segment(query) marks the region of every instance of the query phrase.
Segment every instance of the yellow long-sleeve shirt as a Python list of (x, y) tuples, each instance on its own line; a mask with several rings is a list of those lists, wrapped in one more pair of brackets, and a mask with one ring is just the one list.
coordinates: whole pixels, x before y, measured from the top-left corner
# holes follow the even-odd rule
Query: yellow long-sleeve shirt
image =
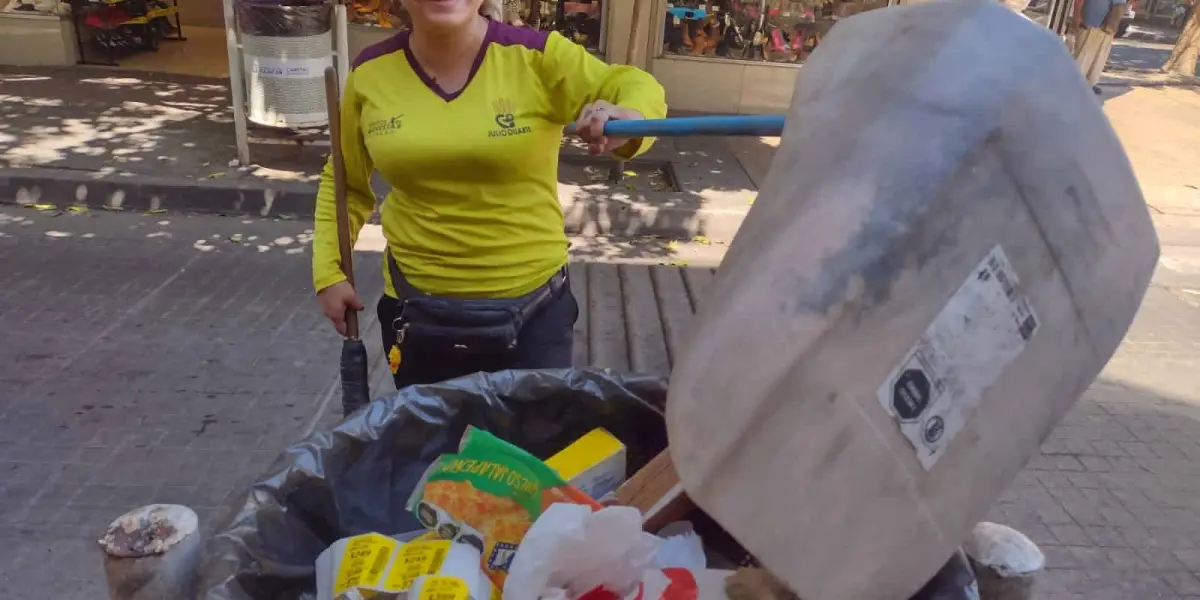
[[(468, 82), (460, 92), (444, 94), (411, 56), (406, 32), (363, 51), (348, 77), (341, 108), (343, 157), (346, 167), (351, 230), (355, 238), (375, 205), (369, 177), (376, 168), (392, 189), (381, 209), (382, 232), (400, 268), (412, 285), (429, 294), (470, 297), (516, 297), (531, 291), (549, 279), (567, 261), (567, 241), (557, 191), (558, 158), (563, 127), (576, 119), (584, 106), (600, 98), (655, 119), (666, 115), (663, 88), (648, 74), (631, 66), (607, 65), (561, 35), (511, 26), (492, 21)], [(340, 269), (331, 165), (326, 164), (316, 202), (313, 266), (314, 286), (319, 290), (346, 279)], [(645, 151), (653, 141), (647, 138), (622, 149), (626, 159)], [(396, 296), (385, 267), (386, 294)]]

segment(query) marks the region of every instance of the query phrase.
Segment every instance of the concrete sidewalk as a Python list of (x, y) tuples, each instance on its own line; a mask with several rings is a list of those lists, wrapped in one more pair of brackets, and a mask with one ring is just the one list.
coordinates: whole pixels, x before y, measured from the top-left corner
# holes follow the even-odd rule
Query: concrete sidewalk
[(230, 504), (286, 445), (314, 427), (322, 404), (334, 390), (338, 342), (312, 304), (310, 256), (304, 252), (306, 224), (284, 221), (228, 222), (254, 242), (230, 244), (225, 233), (177, 215), (158, 216), (59, 214), (0, 206), (0, 327), (5, 333), (0, 362), (0, 598), (107, 598), (96, 541), (98, 528), (127, 509), (151, 502), (180, 502), (195, 507), (207, 528), (220, 519)]
[[(123, 510), (152, 501), (181, 502), (197, 508), (207, 529), (215, 525), (282, 448), (313, 429), (330, 427), (336, 415), (338, 341), (315, 309), (309, 285), (309, 224), (293, 221), (168, 214), (51, 213), (0, 206), (0, 252), (7, 267), (0, 278), (0, 326), (6, 340), (0, 354), (0, 597), (86, 600), (105, 596), (95, 532)], [(1171, 234), (1153, 287), (1124, 345), (1102, 375), (996, 505), (989, 518), (1016, 526), (1042, 546), (1050, 565), (1040, 600), (1129, 600), (1200, 598), (1200, 372), (1200, 230), (1185, 228)], [(594, 260), (669, 259), (676, 249), (656, 244), (632, 248), (590, 238), (577, 252)], [(359, 277), (364, 297), (379, 293), (378, 253), (364, 244)], [(608, 308), (640, 322), (648, 316), (592, 294), (588, 311)], [(376, 394), (389, 389), (383, 377), (376, 379)], [(645, 280), (642, 292), (658, 287)]]
[[(1200, 228), (1200, 93), (1200, 83), (1126, 70), (1107, 73), (1102, 83), (1104, 110), (1126, 151), (1157, 225), (1168, 231), (1178, 228)], [(764, 182), (780, 138), (730, 138), (727, 143), (756, 187)]]
[[(310, 216), (319, 173), (328, 149), (321, 134), (306, 145), (253, 144), (251, 165), (237, 164), (235, 141), (226, 80), (81, 67), (46, 69), (0, 67), (0, 197), (12, 201), (141, 210), (161, 208), (230, 214)], [(753, 184), (721, 140), (695, 138), (683, 140), (661, 140), (651, 152), (625, 166), (623, 181), (611, 184), (607, 178), (615, 163), (611, 158), (592, 158), (576, 145), (565, 142), (560, 165), (559, 194), (570, 232), (608, 235), (731, 238), (755, 194)], [(376, 181), (379, 194), (387, 191), (384, 183)]]
[[(0, 69), (0, 200), (140, 210), (165, 208), (229, 214), (280, 215), (308, 218), (325, 146), (253, 145), (254, 165), (237, 165), (226, 82), (215, 79), (80, 67), (57, 69)], [(558, 192), (570, 232), (633, 238), (646, 235), (731, 241), (767, 172), (778, 138), (678, 138), (661, 140), (650, 153), (625, 168), (627, 175), (619, 184), (608, 182), (611, 159), (587, 157), (577, 146), (564, 143)], [(1197, 80), (1168, 77), (1156, 71), (1170, 52), (1170, 45), (1149, 40), (1135, 29), (1133, 39), (1117, 40), (1103, 84), (1107, 112), (1132, 157), (1150, 204), (1163, 214), (1182, 212), (1197, 196), (1186, 155), (1195, 152)]]

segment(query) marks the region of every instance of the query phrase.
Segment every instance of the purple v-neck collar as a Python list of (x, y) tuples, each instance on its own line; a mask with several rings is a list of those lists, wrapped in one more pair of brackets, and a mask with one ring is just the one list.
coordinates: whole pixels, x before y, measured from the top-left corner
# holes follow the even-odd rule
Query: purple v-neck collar
[(406, 35), (404, 39), (404, 54), (409, 65), (424, 85), (446, 102), (452, 101), (461, 95), (472, 82), (486, 56), (489, 47), (495, 39), (497, 23), (488, 18), (488, 27), (464, 85), (458, 90), (452, 93), (446, 93), (424, 69), (417, 60), (411, 50), (411, 37)]

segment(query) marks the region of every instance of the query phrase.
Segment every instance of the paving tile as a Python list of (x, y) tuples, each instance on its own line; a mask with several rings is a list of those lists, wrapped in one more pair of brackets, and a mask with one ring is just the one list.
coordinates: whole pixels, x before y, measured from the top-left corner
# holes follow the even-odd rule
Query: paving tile
[[(227, 248), (205, 253), (187, 244), (152, 243), (109, 229), (99, 220), (94, 241), (75, 249), (44, 237), (0, 238), (0, 252), (20, 269), (19, 284), (0, 286), (0, 326), (14, 343), (0, 346), (0, 383), (8, 393), (0, 401), (0, 597), (93, 598), (105, 595), (93, 544), (96, 533), (121, 512), (148, 502), (181, 502), (196, 508), (207, 531), (233, 510), (249, 482), (313, 421), (328, 425), (334, 418), (318, 404), (336, 378), (337, 343), (311, 306), (308, 256)], [(1043, 598), (1132, 599), (1200, 597), (1200, 402), (1200, 311), (1166, 288), (1154, 287), (1119, 354), (991, 510), (989, 518), (1012, 525), (1042, 546), (1049, 567), (1042, 580)], [(670, 361), (645, 349), (668, 353), (684, 338), (688, 309), (701, 301), (712, 272), (657, 275), (603, 266), (572, 269), (589, 283), (587, 331), (601, 336), (581, 343), (579, 355), (617, 366), (633, 362), (663, 368)], [(664, 289), (683, 290), (689, 302), (658, 300), (663, 329), (656, 333), (647, 294)], [(620, 292), (626, 287), (640, 295), (633, 334), (626, 330), (631, 314), (605, 290)], [(255, 224), (277, 237), (301, 225), (292, 223)], [(630, 338), (646, 346), (631, 356)], [(199, 239), (199, 232), (184, 229), (186, 239)]]
[[(262, 317), (284, 303), (316, 313), (309, 290), (310, 260), (305, 254), (259, 253), (254, 247), (202, 252), (185, 243), (157, 243), (126, 233), (130, 226), (149, 219), (125, 215), (122, 220), (64, 216), (57, 227), (91, 231), (95, 238), (68, 247), (42, 235), (0, 238), (6, 275), (14, 264), (29, 288), (45, 295), (0, 295), (0, 327), (7, 335), (0, 353), (0, 383), (15, 379), (23, 382), (18, 393), (0, 393), (0, 550), (0, 575), (0, 598), (60, 597), (66, 599), (106, 597), (95, 538), (106, 524), (126, 510), (154, 501), (188, 504), (210, 519), (235, 490), (260, 473), (286, 444), (299, 437), (317, 409), (312, 401), (336, 379), (337, 337), (299, 320), (292, 329), (246, 317), (246, 311)], [(278, 233), (305, 228), (304, 224), (264, 222), (250, 226)], [(199, 240), (201, 226), (182, 224), (175, 233)], [(289, 406), (286, 398), (307, 398)]]
[[(1195, 459), (1200, 453), (1200, 357), (1195, 340), (1200, 339), (1200, 312), (1162, 288), (1152, 288), (1126, 342), (1097, 382), (1055, 430), (1026, 470), (1005, 493), (994, 515), (1018, 529), (1029, 528), (1051, 541), (1039, 542), (1047, 558), (1048, 570), (1042, 583), (1043, 598), (1078, 598), (1099, 599), (1186, 598), (1200, 595), (1196, 587), (1200, 564), (1200, 464)], [(1162, 366), (1163, 361), (1175, 361), (1169, 371)], [(1172, 388), (1188, 393), (1165, 393)]]

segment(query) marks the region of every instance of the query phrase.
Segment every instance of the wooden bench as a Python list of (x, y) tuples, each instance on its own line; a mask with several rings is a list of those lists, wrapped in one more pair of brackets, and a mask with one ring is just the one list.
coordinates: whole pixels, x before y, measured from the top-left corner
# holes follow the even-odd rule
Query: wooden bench
[(665, 375), (669, 373), (674, 358), (683, 346), (688, 326), (700, 299), (706, 295), (715, 273), (712, 269), (601, 263), (572, 263), (570, 267), (571, 286), (580, 304), (580, 315), (575, 327), (574, 364), (578, 366), (593, 366), (617, 370)]

